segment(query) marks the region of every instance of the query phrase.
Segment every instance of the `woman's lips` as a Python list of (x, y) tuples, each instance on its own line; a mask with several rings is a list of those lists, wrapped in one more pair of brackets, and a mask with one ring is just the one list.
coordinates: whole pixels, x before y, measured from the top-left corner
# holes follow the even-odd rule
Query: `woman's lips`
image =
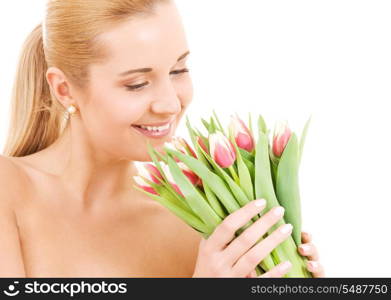
[[(149, 130), (144, 128), (138, 127), (141, 125), (132, 125), (133, 128), (138, 132), (144, 135), (145, 136), (152, 138), (161, 138), (166, 136), (170, 133), (173, 126), (173, 122), (171, 122), (168, 128), (160, 131), (156, 130)], [(162, 125), (164, 125), (163, 123)], [(157, 125), (156, 127), (158, 127)]]

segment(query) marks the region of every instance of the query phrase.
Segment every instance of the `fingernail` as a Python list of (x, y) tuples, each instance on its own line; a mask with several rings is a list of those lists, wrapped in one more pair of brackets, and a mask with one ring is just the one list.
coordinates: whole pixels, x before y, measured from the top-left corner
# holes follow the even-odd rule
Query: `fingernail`
[(284, 208), (280, 206), (275, 208), (274, 209), (274, 214), (277, 216), (282, 216), (284, 212)]
[(292, 265), (290, 261), (284, 261), (280, 266), (281, 270), (285, 271), (289, 269)]
[(292, 230), (293, 226), (290, 224), (285, 224), (280, 228), (280, 232), (284, 234), (286, 234), (290, 232)]
[(264, 206), (266, 204), (266, 200), (264, 199), (259, 199), (254, 201), (255, 206), (260, 207)]
[(307, 245), (301, 245), (299, 246), (303, 252), (308, 252), (309, 248), (309, 246)]

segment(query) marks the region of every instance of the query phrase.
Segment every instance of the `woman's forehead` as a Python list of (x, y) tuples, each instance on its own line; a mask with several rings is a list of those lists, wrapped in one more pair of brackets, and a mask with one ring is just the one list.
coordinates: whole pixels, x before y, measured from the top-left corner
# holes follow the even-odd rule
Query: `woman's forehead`
[(175, 63), (178, 58), (188, 48), (184, 29), (179, 16), (170, 14), (159, 13), (146, 17), (129, 20), (102, 34), (101, 41), (106, 48), (107, 46), (108, 59), (107, 64), (123, 68), (130, 67), (152, 67), (145, 64), (156, 64), (167, 61), (167, 63)]
[(181, 42), (183, 43), (185, 39), (185, 35), (184, 30), (180, 16), (175, 6), (170, 4), (165, 4), (163, 5), (158, 5), (158, 7), (154, 13), (146, 16), (144, 15), (132, 18), (121, 23), (107, 31), (101, 34), (101, 38), (109, 48), (110, 52), (114, 54), (119, 54), (126, 53), (133, 50), (138, 51), (144, 51), (156, 47), (160, 47)]

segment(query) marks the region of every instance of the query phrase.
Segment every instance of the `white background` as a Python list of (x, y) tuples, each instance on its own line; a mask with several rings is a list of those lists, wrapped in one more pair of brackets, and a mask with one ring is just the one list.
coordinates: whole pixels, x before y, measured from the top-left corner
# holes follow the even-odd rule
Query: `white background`
[[(248, 111), (262, 114), (271, 128), (277, 119), (287, 119), (293, 129), (299, 133), (308, 117), (312, 114), (312, 122), (307, 138), (300, 174), (303, 211), (303, 229), (312, 232), (328, 277), (391, 276), (390, 216), (391, 212), (390, 148), (391, 50), (391, 1), (359, 0), (295, 1), (223, 0), (203, 1), (177, 0), (187, 32), (191, 53), (190, 65), (195, 87), (194, 101), (189, 111), (190, 120), (197, 121), (199, 116), (208, 116), (213, 108), (225, 117), (237, 110), (244, 117)], [(8, 125), (10, 93), (19, 50), (26, 36), (42, 20), (45, 0), (0, 1), (0, 27), (1, 33), (0, 66), (0, 147), (3, 147)], [(184, 134), (184, 128), (178, 132)]]

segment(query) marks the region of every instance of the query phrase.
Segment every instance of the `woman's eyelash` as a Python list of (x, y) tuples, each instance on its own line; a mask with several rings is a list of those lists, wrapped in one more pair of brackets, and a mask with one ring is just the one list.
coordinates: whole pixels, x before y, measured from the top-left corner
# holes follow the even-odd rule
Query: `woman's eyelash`
[(186, 68), (179, 70), (175, 70), (170, 73), (171, 74), (178, 74), (182, 73), (189, 72), (189, 69), (187, 68)]
[[(145, 82), (140, 84), (134, 85), (132, 85), (126, 86), (127, 89), (133, 91), (139, 89), (148, 84), (148, 82)], [(175, 70), (169, 73), (175, 75), (187, 72), (189, 72), (189, 69), (187, 68), (183, 68), (185, 69)]]
[(136, 90), (148, 84), (148, 82), (145, 82), (145, 83), (134, 85), (126, 86), (127, 89), (132, 91), (135, 90)]

